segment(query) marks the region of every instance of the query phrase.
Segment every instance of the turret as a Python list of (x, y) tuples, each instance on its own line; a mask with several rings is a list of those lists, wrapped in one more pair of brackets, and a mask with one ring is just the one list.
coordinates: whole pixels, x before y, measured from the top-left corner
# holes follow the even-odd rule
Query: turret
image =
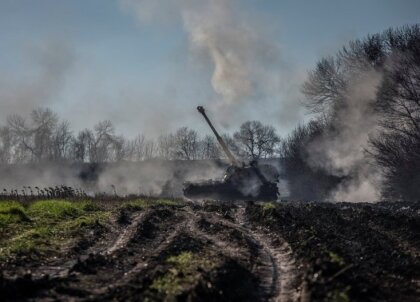
[(217, 140), (221, 146), (226, 155), (230, 162), (232, 166), (239, 167), (239, 163), (231, 152), (222, 138), (218, 133), (207, 116), (205, 112), (205, 110), (202, 106), (198, 106), (197, 109), (203, 116), (215, 135)]

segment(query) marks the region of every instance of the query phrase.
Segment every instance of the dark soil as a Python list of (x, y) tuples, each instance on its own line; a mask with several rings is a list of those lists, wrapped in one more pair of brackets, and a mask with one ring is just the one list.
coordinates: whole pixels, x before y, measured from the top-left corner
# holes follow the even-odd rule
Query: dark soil
[(279, 235), (290, 244), (296, 257), (303, 266), (306, 281), (309, 287), (312, 301), (419, 301), (420, 297), (420, 204), (396, 203), (364, 204), (298, 203), (281, 203), (274, 208), (264, 212), (260, 206), (247, 207), (247, 216), (255, 226), (264, 227), (266, 232)]
[(0, 263), (0, 296), (2, 301), (52, 301), (56, 300), (87, 301), (181, 301), (420, 301), (420, 269), (419, 206), (414, 204), (394, 203), (368, 204), (291, 203), (238, 205), (212, 202), (203, 204), (184, 203), (176, 206), (164, 205), (146, 207), (142, 209), (120, 208), (106, 227), (98, 225), (96, 229), (81, 233), (73, 245), (52, 255), (37, 255), (33, 257), (16, 257)]

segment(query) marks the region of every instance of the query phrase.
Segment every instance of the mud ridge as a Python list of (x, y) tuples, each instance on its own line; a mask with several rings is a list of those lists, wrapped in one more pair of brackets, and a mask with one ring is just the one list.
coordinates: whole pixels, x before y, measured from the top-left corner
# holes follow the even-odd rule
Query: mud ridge
[(283, 239), (276, 236), (276, 241), (280, 241), (275, 245), (272, 243), (274, 239), (270, 237), (262, 231), (249, 226), (246, 220), (245, 213), (245, 207), (239, 206), (234, 210), (234, 216), (235, 220), (241, 229), (248, 231), (252, 238), (260, 245), (266, 256), (271, 263), (271, 269), (261, 272), (265, 280), (267, 280), (267, 284), (271, 284), (270, 289), (272, 293), (271, 301), (286, 302), (295, 302), (300, 301), (304, 302), (309, 301), (309, 297), (307, 293), (306, 287), (299, 276), (297, 269), (297, 263), (290, 245)]

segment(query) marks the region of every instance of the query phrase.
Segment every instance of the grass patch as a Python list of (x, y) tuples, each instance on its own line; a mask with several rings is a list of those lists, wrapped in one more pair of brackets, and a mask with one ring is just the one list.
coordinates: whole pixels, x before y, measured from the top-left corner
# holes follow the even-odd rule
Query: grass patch
[(122, 209), (139, 210), (154, 206), (174, 206), (181, 205), (181, 201), (165, 199), (139, 199), (122, 203), (118, 202), (108, 204), (104, 204), (99, 201), (40, 200), (24, 205), (15, 201), (0, 201), (0, 261), (17, 256), (23, 256), (35, 259), (44, 255), (48, 256), (57, 254), (69, 247), (81, 236), (90, 230), (103, 231), (114, 213), (118, 213)]
[(138, 211), (146, 208), (149, 206), (149, 202), (147, 200), (141, 199), (137, 199), (139, 200), (130, 201), (124, 204), (123, 207), (124, 208), (129, 210)]
[(162, 276), (154, 280), (150, 288), (155, 290), (159, 293), (168, 296), (176, 296), (182, 293), (187, 288), (194, 284), (195, 281), (199, 279), (200, 274), (198, 270), (199, 268), (205, 271), (209, 271), (215, 267), (215, 264), (209, 260), (202, 257), (191, 252), (184, 252), (176, 256), (172, 256), (167, 259), (167, 262), (170, 266), (169, 270)]
[(267, 202), (262, 205), (262, 211), (265, 213), (272, 211), (276, 209), (276, 204), (273, 202)]
[[(17, 220), (16, 224), (10, 225), (8, 236), (4, 236), (0, 242), (0, 259), (6, 259), (10, 257), (24, 255), (28, 257), (34, 257), (45, 254), (58, 252), (75, 240), (78, 236), (87, 230), (99, 227), (103, 227), (110, 218), (112, 211), (101, 210), (100, 206), (90, 201), (77, 201), (73, 202), (62, 200), (41, 200), (30, 204), (26, 210), (23, 206), (16, 202), (6, 203), (1, 203), (1, 210), (6, 213), (6, 211), (11, 212), (21, 211), (27, 218), (28, 223), (20, 223), (23, 219)], [(7, 221), (3, 217), (1, 221)], [(11, 218), (7, 218), (9, 222)]]
[(99, 227), (103, 227), (110, 218), (112, 213), (113, 212), (107, 211), (100, 211), (102, 212), (89, 213), (89, 215), (84, 215), (72, 220), (68, 220), (67, 222), (63, 223), (59, 226), (62, 231), (73, 231), (82, 230), (86, 228)]
[(73, 202), (61, 200), (42, 200), (34, 203), (29, 206), (28, 211), (29, 215), (34, 216), (40, 219), (54, 219), (73, 218), (77, 217), (81, 215), (86, 211), (85, 208), (89, 206), (89, 202)]
[(342, 257), (335, 253), (330, 251), (329, 254), (330, 260), (331, 262), (336, 264), (340, 266), (344, 266), (345, 264), (345, 262), (343, 258)]
[(142, 199), (138, 199), (136, 200), (130, 201), (124, 204), (123, 208), (130, 210), (137, 211), (153, 206), (177, 206), (182, 204), (181, 201), (165, 199), (150, 200)]
[(49, 247), (51, 247), (51, 241), (49, 240), (53, 238), (54, 229), (46, 227), (39, 227), (30, 229), (20, 235), (14, 237), (9, 240), (7, 246), (3, 248), (0, 248), (0, 259), (9, 257), (13, 255), (20, 255), (37, 253), (41, 254), (48, 251)]
[(351, 286), (348, 286), (343, 289), (345, 290), (336, 290), (332, 292), (330, 292), (327, 296), (327, 301), (336, 302), (350, 302), (349, 291), (351, 290)]
[(182, 204), (182, 202), (178, 200), (160, 199), (153, 201), (152, 204), (163, 206), (177, 206)]
[(6, 227), (7, 226), (11, 224), (22, 222), (26, 222), (30, 221), (30, 219), (27, 215), (23, 206), (17, 202), (13, 201), (3, 201), (5, 202), (0, 202), (0, 228)]

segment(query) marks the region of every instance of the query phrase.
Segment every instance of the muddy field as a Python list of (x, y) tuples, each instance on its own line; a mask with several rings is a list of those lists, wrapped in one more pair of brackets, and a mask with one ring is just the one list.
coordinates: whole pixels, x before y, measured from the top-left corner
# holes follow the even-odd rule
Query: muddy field
[(137, 199), (132, 200), (104, 200), (76, 201), (53, 200), (22, 202), (0, 202), (0, 234), (2, 238), (0, 245), (0, 296), (3, 301), (49, 301), (60, 300), (83, 301), (162, 301), (420, 301), (420, 270), (419, 205), (401, 203), (359, 204), (302, 203), (298, 202), (253, 204), (223, 204), (211, 202), (198, 204), (177, 200)]

